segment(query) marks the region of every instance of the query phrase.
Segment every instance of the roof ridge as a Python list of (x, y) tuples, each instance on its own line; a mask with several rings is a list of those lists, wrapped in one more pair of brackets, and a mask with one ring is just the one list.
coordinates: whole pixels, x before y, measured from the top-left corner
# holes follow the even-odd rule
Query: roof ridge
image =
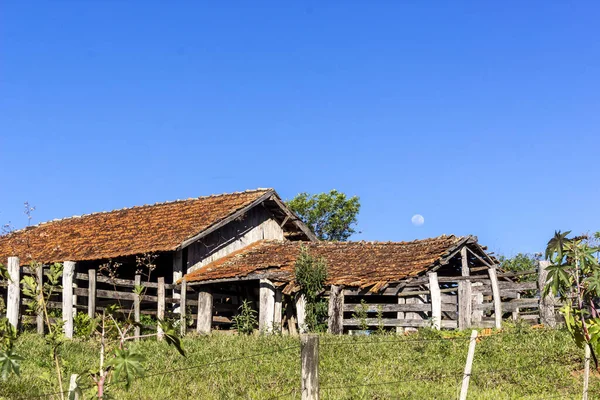
[[(355, 244), (359, 244), (390, 245), (403, 245), (416, 243), (433, 240), (446, 239), (450, 239), (454, 238), (458, 241), (471, 237), (471, 235), (459, 236), (451, 234), (449, 235), (444, 234), (435, 237), (431, 237), (420, 239), (416, 239), (409, 241), (376, 241), (378, 240), (370, 241), (361, 240), (359, 241), (329, 241), (307, 242), (297, 241), (292, 242), (290, 241), (284, 243), (288, 244), (297, 245), (298, 243), (303, 244), (307, 244), (317, 246), (347, 245)], [(264, 242), (269, 243), (277, 243), (282, 241), (271, 239), (269, 240), (263, 240)]]
[(263, 192), (274, 191), (274, 188), (257, 188), (248, 190), (202, 196), (184, 199), (171, 200), (162, 202), (157, 202), (152, 204), (136, 205), (108, 211), (100, 211), (84, 214), (52, 219), (53, 220), (44, 221), (34, 225), (29, 226), (16, 230), (12, 231), (4, 236), (10, 236), (17, 233), (21, 233), (41, 226), (56, 222), (60, 222), (103, 214), (107, 214), (115, 212), (151, 207), (174, 204), (182, 202), (193, 201), (226, 196), (237, 195), (256, 192)]

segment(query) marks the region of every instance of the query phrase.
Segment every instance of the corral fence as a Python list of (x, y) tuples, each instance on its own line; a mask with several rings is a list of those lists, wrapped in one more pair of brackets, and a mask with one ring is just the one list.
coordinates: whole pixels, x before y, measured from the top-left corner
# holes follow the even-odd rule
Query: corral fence
[[(487, 268), (489, 275), (454, 276), (439, 276), (434, 272), (415, 278), (401, 288), (390, 287), (375, 294), (360, 289), (331, 286), (323, 295), (329, 298), (329, 332), (337, 334), (382, 328), (388, 330), (406, 331), (421, 327), (441, 329), (500, 328), (503, 320), (512, 319), (554, 327), (559, 317), (556, 312), (560, 304), (556, 298), (541, 295), (547, 274), (547, 262), (541, 261), (539, 270), (505, 273)], [(183, 281), (179, 284), (166, 283), (163, 276), (152, 282), (138, 274), (132, 280), (103, 275), (93, 268), (86, 273), (76, 272), (75, 263), (67, 261), (63, 263), (62, 288), (47, 301), (54, 317), (63, 319), (65, 336), (73, 337), (73, 320), (76, 313), (85, 313), (92, 318), (107, 307), (114, 307), (143, 326), (145, 315), (160, 319), (178, 320), (182, 336), (189, 331), (205, 334), (216, 328), (229, 328), (240, 304), (231, 294), (211, 291), (202, 286), (192, 286)], [(6, 315), (13, 326), (36, 325), (39, 333), (44, 334), (44, 322), (42, 314), (32, 315), (26, 311), (29, 300), (22, 297), (20, 281), (26, 275), (35, 276), (38, 282), (45, 282), (49, 267), (40, 265), (34, 271), (29, 267), (20, 267), (18, 257), (10, 257), (7, 264), (11, 280), (4, 282), (0, 281), (0, 295), (6, 306)], [(281, 322), (281, 292), (267, 280), (262, 279), (258, 293), (259, 329), (265, 333), (273, 330), (265, 323)], [(297, 301), (298, 330), (303, 333), (300, 306), (302, 302)]]

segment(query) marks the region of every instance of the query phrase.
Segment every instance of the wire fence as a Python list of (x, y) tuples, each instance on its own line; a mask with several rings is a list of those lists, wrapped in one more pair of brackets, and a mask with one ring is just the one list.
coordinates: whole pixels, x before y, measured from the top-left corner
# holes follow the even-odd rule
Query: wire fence
[[(356, 382), (351, 381), (319, 386), (317, 388), (317, 393), (329, 393), (364, 388), (373, 388), (412, 383), (435, 382), (454, 380), (457, 394), (456, 398), (466, 398), (466, 393), (461, 387), (472, 378), (476, 380), (483, 379), (489, 379), (495, 375), (525, 371), (530, 372), (536, 368), (541, 367), (565, 366), (551, 357), (545, 357), (533, 363), (522, 365), (514, 365), (502, 368), (487, 368), (473, 372), (467, 364), (462, 371), (427, 371), (418, 375), (395, 380)], [(270, 397), (260, 397), (269, 399), (292, 398), (302, 394), (302, 399), (313, 399), (306, 395), (305, 375), (315, 371), (304, 371), (305, 358), (302, 343), (295, 345), (283, 347), (264, 352), (255, 353), (241, 356), (217, 359), (209, 362), (199, 363), (183, 367), (148, 373), (136, 378), (136, 382), (161, 376), (173, 375), (190, 370), (205, 369), (209, 367), (237, 362), (250, 359), (255, 359), (300, 349), (302, 358), (300, 374), (297, 379), (297, 385), (287, 392)], [(317, 338), (318, 348), (326, 349), (337, 346), (347, 346), (354, 347), (358, 352), (363, 346), (374, 345), (407, 344), (458, 343), (469, 342), (472, 347), (472, 341), (479, 342), (485, 340), (501, 339), (510, 336), (522, 336), (528, 333), (501, 332), (490, 335), (470, 337), (422, 338), (409, 338), (402, 336), (396, 338), (380, 337), (357, 337), (350, 340), (346, 337), (340, 340), (327, 337), (319, 343), (318, 335), (309, 335)], [(67, 395), (72, 393), (72, 389), (25, 397), (33, 399), (44, 398), (49, 399), (62, 394)], [(106, 383), (105, 388), (126, 384), (125, 380)], [(543, 395), (543, 399), (564, 398), (564, 393), (554, 396)], [(79, 386), (82, 391), (94, 389), (94, 385)], [(215, 370), (205, 370), (201, 375), (212, 374)], [(410, 393), (404, 393), (400, 398), (411, 398)], [(521, 398), (530, 398), (537, 393), (529, 393)], [(292, 379), (278, 384), (290, 384), (294, 384)], [(317, 366), (319, 366), (317, 349)], [(388, 396), (384, 398), (395, 398)]]

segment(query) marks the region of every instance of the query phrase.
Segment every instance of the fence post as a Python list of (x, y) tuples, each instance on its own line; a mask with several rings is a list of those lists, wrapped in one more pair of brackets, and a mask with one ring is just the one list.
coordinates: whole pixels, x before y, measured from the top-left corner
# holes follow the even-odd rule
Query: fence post
[(343, 316), (344, 298), (343, 287), (339, 285), (331, 285), (330, 289), (330, 293), (328, 309), (328, 333), (333, 334), (343, 334)]
[(96, 289), (97, 273), (95, 269), (89, 269), (88, 272), (88, 316), (91, 318), (95, 318), (96, 310)]
[(18, 328), (20, 315), (20, 262), (18, 257), (8, 257), (8, 271), (10, 279), (8, 284), (7, 303), (7, 318), (10, 324), (17, 328)]
[(538, 277), (539, 305), (540, 323), (552, 328), (556, 328), (556, 320), (554, 307), (555, 305), (554, 298), (551, 293), (546, 296), (543, 295), (544, 288), (546, 283), (548, 272), (546, 268), (550, 265), (550, 261), (538, 261)]
[(460, 395), (460, 400), (466, 400), (469, 386), (469, 382), (471, 374), (477, 336), (478, 332), (474, 329), (471, 334), (466, 364), (465, 366)]
[[(38, 286), (39, 291), (38, 296), (38, 304), (42, 305), (41, 304), (43, 300), (43, 268), (44, 268), (43, 264), (39, 263), (36, 267), (35, 274), (36, 272), (36, 279)], [(36, 318), (37, 332), (39, 334), (44, 335), (44, 319), (43, 310), (39, 306), (36, 314)]]
[(590, 345), (586, 343), (584, 347), (585, 348), (584, 369), (584, 383), (582, 400), (588, 400), (588, 392), (589, 380), (590, 366), (590, 362), (591, 352)]
[(318, 373), (319, 357), (319, 337), (315, 334), (311, 334), (307, 335), (301, 335), (301, 393), (301, 400), (319, 400), (319, 377)]
[(307, 329), (306, 328), (306, 309), (305, 311), (306, 301), (304, 295), (299, 295), (296, 299), (296, 308), (298, 328), (298, 333), (302, 334), (306, 333)]
[(141, 333), (141, 327), (139, 326), (141, 314), (141, 297), (138, 293), (139, 288), (141, 285), (141, 275), (137, 273), (134, 277), (135, 292), (134, 297), (134, 322), (136, 322), (136, 325), (134, 329), (134, 334), (136, 337), (137, 342)]
[(494, 306), (495, 326), (496, 329), (501, 329), (502, 319), (502, 309), (499, 285), (496, 272), (496, 267), (491, 267), (493, 268), (488, 268), (488, 272), (490, 279), (491, 286), (493, 297)]
[[(165, 306), (165, 281), (164, 277), (158, 277), (158, 284), (157, 295), (158, 299), (157, 306), (157, 319), (164, 322)], [(164, 332), (159, 323), (157, 326), (157, 338), (159, 341), (164, 339)]]
[(283, 333), (282, 319), (282, 315), (283, 305), (282, 306), (283, 295), (282, 290), (275, 288), (275, 298), (274, 311), (273, 326), (279, 333)]
[(272, 333), (275, 302), (275, 290), (272, 282), (267, 279), (260, 279), (259, 284), (259, 332), (262, 334), (267, 334)]
[(68, 397), (69, 399), (78, 400), (80, 399), (78, 392), (76, 391), (77, 387), (77, 379), (79, 375), (77, 374), (72, 374), (70, 377), (69, 387), (68, 392)]
[(186, 311), (187, 287), (187, 283), (185, 279), (182, 279), (180, 287), (180, 325), (180, 334), (182, 337), (185, 336), (187, 330)]
[[(466, 329), (471, 327), (472, 311), (472, 295), (471, 280), (460, 280), (458, 283), (458, 329)], [(467, 248), (464, 246), (461, 250), (461, 261), (462, 263), (461, 274), (464, 278), (470, 276), (470, 271), (468, 261)]]
[(434, 329), (441, 330), (441, 319), (442, 315), (441, 304), (441, 293), (439, 285), (437, 273), (436, 272), (432, 272), (428, 274), (429, 279), (429, 283), (431, 306), (431, 310), (432, 325)]
[(206, 287), (202, 287), (198, 294), (197, 326), (197, 334), (210, 334), (211, 332), (212, 322), (213, 296), (210, 290)]
[[(512, 313), (512, 317), (513, 321), (517, 321), (520, 317), (520, 308), (518, 307), (516, 307)], [(518, 292), (517, 291), (516, 296), (517, 301), (521, 298), (521, 294)]]
[(73, 279), (75, 271), (75, 262), (70, 261), (66, 261), (63, 263), (62, 290), (62, 318), (64, 322), (64, 336), (70, 339), (73, 337)]

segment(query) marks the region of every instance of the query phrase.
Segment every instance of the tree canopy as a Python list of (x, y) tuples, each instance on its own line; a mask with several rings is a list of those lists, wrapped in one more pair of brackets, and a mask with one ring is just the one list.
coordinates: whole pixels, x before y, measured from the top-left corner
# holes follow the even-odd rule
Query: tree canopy
[(286, 203), (314, 233), (320, 240), (339, 241), (346, 241), (356, 231), (352, 228), (357, 224), (357, 218), (360, 208), (360, 202), (358, 197), (354, 196), (349, 198), (343, 193), (336, 190), (332, 190), (328, 193), (323, 193), (311, 195), (307, 193), (300, 193), (291, 200)]

